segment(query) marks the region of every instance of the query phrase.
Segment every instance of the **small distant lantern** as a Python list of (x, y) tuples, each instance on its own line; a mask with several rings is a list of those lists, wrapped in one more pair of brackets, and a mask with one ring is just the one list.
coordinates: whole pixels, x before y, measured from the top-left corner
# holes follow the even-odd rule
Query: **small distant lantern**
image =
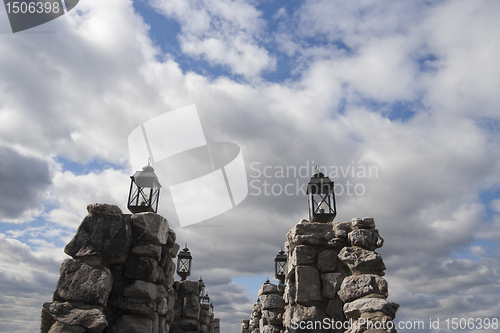
[(200, 292), (199, 297), (200, 295), (200, 301), (205, 295), (205, 285), (203, 281), (201, 275), (200, 277), (199, 283), (200, 289), (199, 287)]
[(212, 303), (210, 303), (210, 309), (209, 310), (210, 314), (213, 314), (214, 312), (214, 307)]
[(201, 299), (201, 304), (210, 304), (210, 296), (209, 298), (208, 294), (204, 295)]
[(309, 222), (332, 222), (336, 215), (336, 206), (334, 192), (334, 182), (320, 172), (318, 166), (316, 166), (316, 172), (312, 177), (308, 184), (307, 191), (309, 203)]
[(177, 274), (181, 277), (181, 281), (184, 281), (191, 273), (191, 268), (192, 258), (186, 243), (186, 247), (180, 252), (178, 254), (177, 259), (178, 257), (177, 264)]
[(277, 255), (274, 261), (275, 263), (275, 278), (279, 280), (282, 283), (284, 283), (285, 279), (287, 263), (287, 256), (283, 250), (281, 248), (281, 250)]
[(157, 213), (158, 204), (161, 185), (149, 161), (147, 166), (143, 167), (142, 171), (138, 171), (131, 177), (131, 184), (129, 194), (127, 207), (132, 213), (151, 212)]

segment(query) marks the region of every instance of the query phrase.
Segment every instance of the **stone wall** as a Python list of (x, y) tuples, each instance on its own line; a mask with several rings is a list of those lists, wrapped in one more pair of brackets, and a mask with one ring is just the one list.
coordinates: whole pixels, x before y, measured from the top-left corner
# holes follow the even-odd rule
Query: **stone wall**
[(385, 266), (381, 257), (375, 250), (383, 245), (383, 240), (380, 236), (372, 218), (357, 218), (345, 224), (348, 246), (341, 250), (338, 257), (349, 269), (352, 274), (343, 280), (338, 295), (344, 303), (343, 310), (348, 320), (356, 321), (346, 332), (351, 333), (376, 332), (388, 332), (395, 333), (392, 322), (395, 318), (399, 305), (395, 303), (387, 301), (388, 293), (388, 285), (386, 280), (381, 277), (385, 275)]
[(272, 284), (268, 281), (263, 285), (262, 285), (259, 291), (259, 296), (261, 312), (261, 317), (259, 323), (259, 328), (261, 333), (280, 333), (284, 332), (283, 319), (285, 304), (283, 299), (284, 285), (280, 284), (276, 285)]
[(250, 333), (249, 322), (251, 321), (247, 319), (243, 320), (242, 321), (241, 328), (241, 332), (244, 333)]
[(218, 318), (214, 318), (213, 323), (212, 329), (212, 333), (220, 333), (220, 319)]
[(252, 313), (250, 317), (249, 324), (249, 333), (260, 333), (260, 320), (262, 316), (262, 312), (261, 308), (260, 297), (252, 307)]
[(172, 325), (170, 333), (198, 332), (199, 328), (199, 320), (201, 307), (200, 306), (200, 295), (201, 287), (198, 281), (183, 280), (185, 281), (175, 281), (176, 300), (175, 304), (174, 321)]
[[(288, 253), (288, 258), (286, 279), (287, 283), (284, 294), (285, 308), (284, 325), (287, 332), (338, 332), (361, 333), (368, 329), (367, 323), (377, 321), (381, 322), (393, 320), (399, 305), (387, 301), (388, 291), (387, 283), (383, 278), (385, 267), (381, 257), (375, 250), (383, 245), (383, 240), (379, 235), (372, 218), (356, 218), (350, 222), (332, 223), (313, 223), (303, 220), (288, 232), (285, 246)], [(350, 319), (355, 323), (346, 332), (345, 323)], [(334, 328), (341, 323), (342, 327)]]
[[(170, 229), (166, 219), (154, 213), (123, 214), (117, 206), (101, 204), (87, 206), (89, 215), (85, 217), (72, 240), (65, 246), (65, 252), (73, 258), (64, 260), (61, 266), (59, 280), (51, 302), (42, 305), (41, 333), (102, 333), (132, 333), (213, 332), (214, 316), (203, 307), (200, 312), (199, 287), (198, 282), (188, 281), (174, 282), (175, 265), (174, 260), (180, 247), (175, 243), (176, 233)], [(189, 330), (184, 330), (181, 323), (185, 320), (190, 321)], [(217, 318), (217, 330), (220, 322)]]

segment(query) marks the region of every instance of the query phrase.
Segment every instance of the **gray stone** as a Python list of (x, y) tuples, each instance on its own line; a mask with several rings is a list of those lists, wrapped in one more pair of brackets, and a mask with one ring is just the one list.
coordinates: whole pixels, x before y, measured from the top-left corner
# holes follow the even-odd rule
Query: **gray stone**
[(123, 213), (119, 207), (115, 205), (97, 203), (95, 204), (91, 204), (87, 205), (87, 210), (89, 214), (106, 216), (115, 217), (121, 217)]
[(266, 318), (267, 322), (271, 325), (277, 325), (281, 326), (282, 325), (283, 317), (283, 311), (278, 312), (274, 311), (267, 310), (263, 310), (262, 312), (262, 316)]
[[(198, 330), (198, 320), (196, 319), (183, 318), (179, 318), (179, 319), (175, 321), (173, 325), (185, 331), (190, 331), (197, 332)], [(174, 331), (177, 332), (179, 331)]]
[(132, 228), (134, 239), (138, 242), (151, 243), (157, 245), (161, 245), (167, 243), (169, 227), (167, 220), (160, 215), (150, 212), (145, 212), (131, 215), (131, 220)]
[[(48, 304), (48, 310), (55, 321), (70, 326), (78, 326), (90, 333), (100, 333), (106, 328), (108, 324), (102, 308), (101, 306), (89, 305), (78, 303), (74, 304), (67, 302), (62, 303), (60, 302), (53, 302)], [(59, 326), (59, 329), (67, 329), (63, 326)]]
[(171, 258), (176, 258), (178, 253), (180, 249), (180, 245), (178, 244), (174, 244), (174, 246), (170, 248), (169, 254)]
[(311, 246), (303, 245), (299, 245), (294, 248), (291, 258), (290, 262), (293, 266), (306, 265), (310, 265), (314, 263), (316, 256), (316, 251)]
[(335, 272), (337, 270), (338, 252), (339, 251), (333, 250), (324, 250), (318, 254), (318, 270), (323, 273), (331, 272)]
[(388, 285), (386, 280), (381, 277), (377, 275), (371, 274), (364, 274), (362, 275), (355, 275), (347, 277), (343, 280), (342, 284), (338, 293), (339, 297), (345, 302), (350, 302), (356, 299), (364, 297), (370, 295), (375, 294), (379, 295), (384, 298), (388, 298)]
[(200, 285), (198, 281), (197, 281), (183, 280), (185, 281), (180, 281), (179, 292), (182, 294), (194, 294), (198, 295), (200, 292)]
[(164, 284), (165, 288), (169, 290), (173, 287), (174, 281), (174, 276), (176, 267), (174, 262), (173, 262), (171, 258), (169, 258), (166, 262), (166, 263), (162, 268), (164, 272), (165, 276), (165, 279)]
[(261, 309), (264, 310), (279, 309), (283, 309), (285, 306), (284, 299), (280, 296), (275, 294), (272, 294), (268, 295), (263, 295), (259, 297), (261, 302)]
[(393, 319), (395, 318), (396, 312), (399, 307), (398, 303), (390, 302), (381, 298), (362, 298), (344, 304), (344, 313), (348, 319), (359, 319), (362, 313), (377, 312), (382, 312)]
[(332, 299), (336, 296), (337, 292), (339, 289), (342, 282), (343, 276), (341, 273), (326, 273), (321, 275), (322, 285), (323, 285), (322, 292), (322, 296), (325, 298)]
[(139, 256), (144, 256), (151, 257), (158, 261), (160, 260), (161, 251), (161, 247), (157, 245), (149, 244), (145, 245), (141, 245), (133, 247), (131, 251), (131, 254)]
[(183, 311), (182, 313), (183, 317), (196, 319), (197, 320), (199, 316), (200, 310), (200, 305), (198, 296), (193, 294), (189, 294), (184, 297), (183, 302)]
[(153, 313), (153, 314), (150, 318), (152, 321), (152, 328), (151, 333), (158, 333), (159, 331), (159, 317), (157, 313)]
[(281, 333), (281, 330), (278, 328), (271, 325), (266, 325), (261, 329), (261, 333)]
[(334, 227), (333, 228), (336, 239), (337, 238), (345, 239), (347, 236), (347, 235), (351, 230), (351, 222), (340, 222), (338, 223), (334, 223)]
[(101, 259), (105, 264), (120, 263), (124, 263), (127, 259), (128, 252), (132, 244), (132, 237), (129, 222), (120, 216), (115, 216), (91, 214), (85, 217), (79, 227), (73, 239), (68, 243), (64, 249), (65, 253), (76, 259), (84, 260), (90, 263), (100, 263)]
[(130, 257), (124, 267), (124, 273), (128, 278), (150, 282), (157, 284), (164, 282), (164, 272), (160, 267), (157, 261), (151, 258), (147, 257)]
[(157, 299), (161, 298), (165, 298), (168, 297), (168, 293), (163, 285), (157, 285)]
[(161, 298), (156, 300), (156, 312), (160, 315), (165, 315), (168, 311), (168, 302), (166, 298), (164, 297)]
[(325, 311), (327, 315), (334, 319), (338, 321), (340, 321), (344, 318), (343, 307), (344, 303), (338, 298), (334, 298), (329, 301), (327, 307), (326, 311)]
[(296, 303), (303, 305), (308, 305), (312, 304), (316, 301), (322, 301), (320, 279), (318, 270), (314, 267), (308, 266), (297, 266), (295, 270), (296, 290)]
[(339, 259), (346, 264), (354, 275), (365, 274), (376, 274), (382, 276), (384, 275), (385, 266), (381, 257), (378, 253), (360, 248), (356, 247), (346, 247), (341, 250), (338, 256)]
[(285, 284), (280, 281), (279, 281), (277, 286), (278, 292), (280, 295), (284, 295), (283, 294), (285, 290)]
[(143, 299), (154, 300), (158, 297), (157, 296), (158, 290), (156, 285), (152, 283), (140, 280), (135, 280), (133, 283), (124, 289), (123, 294), (124, 297)]
[(40, 333), (47, 333), (51, 328), (51, 327), (55, 322), (55, 320), (49, 310), (49, 308), (52, 303), (51, 302), (47, 302), (42, 305), (41, 318), (41, 320)]
[(384, 240), (381, 238), (377, 229), (361, 229), (357, 230), (354, 230), (347, 235), (352, 246), (358, 246), (368, 250), (372, 251), (383, 246)]
[(324, 243), (324, 247), (327, 249), (334, 249), (339, 250), (348, 245), (347, 243), (347, 239), (339, 238), (334, 238), (328, 241), (329, 242)]
[(333, 228), (333, 223), (317, 223), (300, 223), (296, 225), (289, 231), (287, 235), (288, 245), (294, 247), (297, 245), (321, 245), (326, 242), (330, 240), (334, 237)]
[(109, 269), (101, 267), (88, 265), (86, 263), (71, 259), (66, 259), (61, 263), (60, 277), (52, 300), (62, 302), (68, 301), (80, 302), (90, 304), (105, 305), (108, 299), (112, 286), (112, 277)]
[(48, 332), (49, 333), (82, 333), (86, 332), (85, 328), (84, 328), (80, 326), (71, 326), (63, 323), (57, 322), (55, 322), (52, 326)]
[(369, 217), (364, 217), (366, 218), (353, 218), (351, 222), (351, 226), (352, 230), (361, 229), (373, 229), (375, 228), (375, 224), (374, 219)]
[(296, 290), (295, 283), (288, 283), (285, 288), (285, 291), (283, 295), (284, 300), (286, 304), (290, 304), (291, 305), (295, 304), (296, 292)]
[(270, 283), (266, 283), (262, 285), (259, 290), (258, 295), (259, 296), (266, 294), (271, 294), (278, 293), (278, 286)]
[[(287, 264), (286, 267), (286, 271), (285, 278), (288, 282), (289, 283), (294, 283), (295, 281), (295, 268), (296, 266), (291, 264)], [(289, 255), (288, 260), (290, 260), (291, 255)]]
[(132, 315), (123, 315), (111, 328), (110, 333), (153, 333), (153, 323), (151, 319)]
[(285, 310), (284, 320), (283, 323), (285, 327), (289, 328), (293, 319), (295, 322), (322, 321), (326, 316), (324, 312), (320, 308), (316, 306), (305, 306), (297, 305), (292, 307), (287, 307)]
[(149, 315), (153, 314), (156, 308), (156, 303), (150, 300), (130, 298), (119, 297), (117, 298), (111, 298), (110, 301), (111, 305), (123, 311), (136, 314)]

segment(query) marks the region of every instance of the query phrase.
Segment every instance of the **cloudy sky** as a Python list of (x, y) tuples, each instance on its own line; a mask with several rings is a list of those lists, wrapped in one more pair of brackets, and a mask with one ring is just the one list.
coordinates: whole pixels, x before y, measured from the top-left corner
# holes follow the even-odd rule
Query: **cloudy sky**
[[(273, 259), (286, 239), (286, 232), (308, 214), (307, 198), (300, 192), (316, 163), (326, 168), (337, 185), (338, 221), (348, 221), (355, 217), (373, 216), (386, 245), (379, 250), (385, 262), (391, 300), (400, 304), (397, 321), (425, 320), (427, 333), (429, 318), (500, 318), (500, 61), (500, 1), (385, 1), (185, 0), (81, 0), (75, 9), (54, 21), (13, 35), (5, 10), (0, 12), (0, 332), (37, 332), (42, 302), (51, 301), (64, 255), (63, 249), (86, 214), (86, 204), (100, 202), (119, 205), (125, 213), (131, 170), (127, 136), (139, 125), (163, 113), (195, 103), (207, 141), (236, 143), (241, 149), (248, 177), (249, 195), (233, 210), (195, 225), (181, 228), (167, 185), (163, 190), (159, 212), (168, 219), (180, 245), (187, 242), (193, 258), (193, 278), (202, 275), (224, 333), (239, 332), (241, 319), (248, 319), (260, 285), (273, 275)], [(194, 187), (192, 194), (194, 202), (201, 196)]]

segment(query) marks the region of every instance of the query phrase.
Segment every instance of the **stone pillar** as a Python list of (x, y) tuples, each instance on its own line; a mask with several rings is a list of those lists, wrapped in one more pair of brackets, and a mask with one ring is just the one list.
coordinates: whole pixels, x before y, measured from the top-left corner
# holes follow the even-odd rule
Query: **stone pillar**
[(174, 313), (175, 317), (171, 327), (170, 333), (184, 333), (199, 332), (200, 328), (199, 322), (201, 309), (200, 298), (200, 283), (197, 281), (183, 280), (185, 281), (176, 281), (174, 285), (177, 293)]
[(95, 204), (87, 207), (89, 214), (84, 219), (79, 227), (75, 236), (65, 248), (65, 252), (73, 258), (62, 261), (59, 280), (51, 302), (42, 305), (41, 333), (73, 332), (114, 333), (123, 332), (125, 327), (127, 332), (148, 333), (168, 333), (173, 314), (172, 282), (175, 265), (172, 260), (177, 254), (179, 247), (175, 242), (175, 233), (169, 228), (167, 220), (155, 213), (123, 214), (117, 205)]
[(261, 312), (261, 318), (259, 323), (260, 333), (279, 333), (284, 331), (283, 324), (283, 318), (285, 303), (283, 299), (284, 285), (281, 284), (277, 285), (272, 284), (268, 281), (263, 285), (262, 285), (259, 291), (259, 296)]
[[(348, 327), (346, 321), (352, 319), (361, 323), (368, 318), (375, 320), (393, 319), (398, 305), (384, 300), (387, 295), (387, 283), (380, 276), (384, 274), (385, 267), (381, 257), (374, 250), (383, 245), (383, 240), (379, 235), (372, 218), (356, 218), (349, 222), (311, 223), (304, 219), (288, 232), (285, 247), (288, 253), (288, 261), (286, 278), (287, 282), (284, 297), (286, 303), (284, 325), (288, 332), (344, 332)], [(350, 327), (348, 333), (363, 332), (366, 328), (357, 331)], [(361, 279), (358, 275), (364, 275)]]
[(200, 305), (199, 327), (199, 333), (206, 333), (210, 331), (212, 325), (211, 325), (213, 321), (213, 314), (210, 313), (210, 304), (205, 303)]
[(241, 329), (241, 333), (250, 333), (249, 328), (249, 320), (242, 320)]
[(360, 333), (370, 329), (379, 332), (397, 332), (392, 322), (400, 305), (386, 300), (388, 296), (388, 282), (383, 278), (385, 266), (380, 255), (374, 251), (383, 245), (383, 240), (379, 235), (372, 218), (355, 218), (347, 228), (349, 247), (344, 247), (337, 257), (347, 266), (352, 274), (344, 279), (338, 292), (340, 299), (345, 303), (343, 309), (347, 319), (355, 321), (353, 325), (347, 332), (352, 333)]
[(259, 298), (256, 303), (252, 306), (252, 313), (250, 319), (249, 325), (250, 333), (260, 333), (260, 328), (259, 324), (262, 316), (260, 300)]
[(220, 333), (220, 319), (218, 318), (214, 318), (213, 324), (212, 333)]

